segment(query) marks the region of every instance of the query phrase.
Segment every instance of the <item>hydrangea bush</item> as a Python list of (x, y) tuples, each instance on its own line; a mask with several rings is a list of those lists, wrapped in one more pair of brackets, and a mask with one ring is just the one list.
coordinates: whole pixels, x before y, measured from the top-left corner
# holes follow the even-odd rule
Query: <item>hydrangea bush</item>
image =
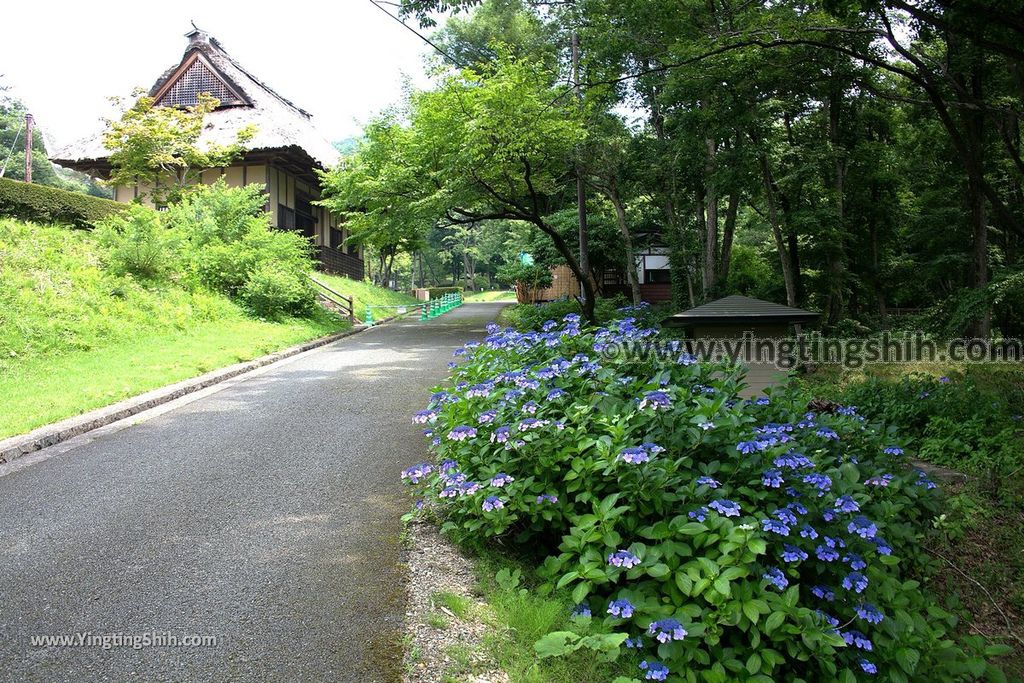
[(436, 460), (409, 468), (402, 475), (418, 492), (417, 507), (430, 506), (444, 517), (446, 530), (472, 538), (504, 537), (546, 557), (541, 570), (546, 590), (571, 589), (576, 615), (593, 619), (608, 637), (584, 639), (562, 631), (537, 644), (540, 654), (557, 654), (586, 646), (615, 658), (621, 645), (639, 652), (638, 679), (704, 681), (971, 680), (982, 675), (998, 681), (1002, 674), (983, 659), (1002, 650), (952, 635), (956, 620), (914, 580), (927, 560), (918, 548), (923, 529), (939, 507), (934, 484), (906, 464), (905, 446), (893, 432), (879, 430), (850, 406), (825, 415), (807, 411), (807, 397), (785, 386), (757, 399), (741, 399), (742, 370), (724, 363), (699, 362), (676, 347), (670, 357), (627, 358), (613, 353), (618, 344), (649, 339), (657, 334), (629, 317), (599, 328), (585, 328), (575, 314), (526, 333), (489, 326), (487, 339), (458, 350), (450, 382), (413, 419), (422, 425)]

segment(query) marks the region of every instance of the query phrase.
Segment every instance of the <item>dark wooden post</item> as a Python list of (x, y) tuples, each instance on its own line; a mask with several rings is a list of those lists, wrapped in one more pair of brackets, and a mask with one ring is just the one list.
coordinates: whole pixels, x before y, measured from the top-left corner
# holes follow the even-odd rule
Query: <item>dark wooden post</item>
[(26, 131), (25, 140), (25, 166), (24, 181), (27, 183), (32, 183), (33, 147), (33, 130), (34, 120), (32, 115), (28, 113), (25, 116), (25, 127)]

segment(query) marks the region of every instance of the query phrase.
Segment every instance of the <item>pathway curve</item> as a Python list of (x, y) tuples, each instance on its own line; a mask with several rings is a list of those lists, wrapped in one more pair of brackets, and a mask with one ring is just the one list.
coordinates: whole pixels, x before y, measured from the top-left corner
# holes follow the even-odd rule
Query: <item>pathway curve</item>
[[(413, 321), (382, 326), (296, 357), (156, 417), (98, 437), (26, 467), (0, 469), (0, 681), (394, 681), (399, 675), (404, 594), (399, 518), (409, 504), (399, 481), (399, 470), (423, 457), (422, 439), (409, 417), (424, 404), (427, 390), (444, 378), (453, 350), (469, 338), (482, 336), (484, 324), (497, 314), (499, 304), (469, 304), (426, 324)], [(218, 637), (216, 647), (116, 647), (32, 646), (31, 636), (73, 636), (81, 633), (143, 636), (148, 633)]]

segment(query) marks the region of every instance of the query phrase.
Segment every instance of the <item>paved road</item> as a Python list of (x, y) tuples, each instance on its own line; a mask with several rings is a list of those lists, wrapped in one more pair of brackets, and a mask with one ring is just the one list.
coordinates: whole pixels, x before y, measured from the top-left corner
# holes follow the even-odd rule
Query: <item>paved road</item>
[[(394, 681), (400, 673), (399, 637), (404, 604), (399, 517), (410, 505), (398, 481), (399, 470), (423, 457), (422, 439), (408, 417), (424, 403), (427, 389), (443, 378), (454, 347), (477, 335), (499, 309), (495, 304), (464, 305), (431, 323), (407, 322), (380, 327), (302, 355), (163, 414), (14, 470), (0, 468), (0, 681)], [(33, 647), (30, 636), (83, 634), (216, 635), (218, 646), (165, 648)]]

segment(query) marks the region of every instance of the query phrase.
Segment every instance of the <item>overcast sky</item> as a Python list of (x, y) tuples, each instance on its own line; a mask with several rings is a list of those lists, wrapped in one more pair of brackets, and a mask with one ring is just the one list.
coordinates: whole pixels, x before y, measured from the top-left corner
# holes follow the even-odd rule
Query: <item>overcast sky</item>
[(191, 29), (190, 21), (214, 36), (237, 61), (275, 90), (313, 114), (315, 124), (330, 141), (356, 135), (370, 116), (400, 99), (404, 74), (420, 87), (427, 84), (424, 67), (425, 47), (419, 39), (366, 0), (291, 0), (268, 3), (261, 0), (182, 0), (154, 3), (131, 0), (100, 0), (93, 2), (50, 0), (32, 2), (4, 0), (0, 15), (5, 31), (0, 46), (0, 74), (48, 133), (51, 144), (61, 145), (103, 130), (101, 119), (113, 112), (106, 98), (111, 95), (127, 96), (135, 86), (148, 89), (163, 71), (179, 62), (187, 42), (183, 35)]

